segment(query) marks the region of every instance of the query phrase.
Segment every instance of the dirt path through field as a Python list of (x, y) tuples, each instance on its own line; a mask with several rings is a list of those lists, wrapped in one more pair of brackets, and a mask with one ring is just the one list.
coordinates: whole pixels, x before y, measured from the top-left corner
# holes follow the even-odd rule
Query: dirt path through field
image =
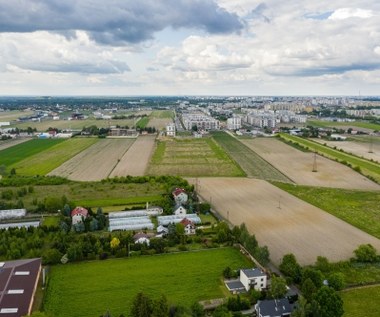
[[(249, 231), (255, 234), (260, 244), (268, 246), (272, 261), (278, 265), (283, 256), (288, 253), (294, 253), (301, 264), (313, 264), (319, 255), (327, 257), (330, 261), (337, 261), (353, 257), (353, 251), (358, 245), (370, 243), (380, 251), (380, 240), (327, 213), (322, 210), (303, 201), (262, 180), (243, 178), (198, 178), (199, 191), (202, 198), (211, 202), (213, 208), (223, 217), (235, 225), (245, 223)], [(194, 184), (194, 179), (189, 180)]]
[(297, 184), (313, 186), (330, 187), (338, 188), (372, 190), (379, 190), (380, 186), (348, 167), (341, 164), (318, 155), (316, 157), (317, 172), (313, 172), (314, 153), (308, 152), (303, 152), (292, 147), (274, 138), (258, 138), (250, 140), (240, 140), (247, 146), (287, 176)]
[(136, 139), (105, 139), (98, 142), (77, 155), (50, 173), (48, 174), (66, 177), (73, 180), (84, 181), (98, 181), (108, 177), (112, 171), (135, 140)]
[(113, 171), (111, 172), (110, 177), (131, 175), (132, 176), (141, 176), (145, 175), (150, 159), (154, 149), (155, 141), (155, 135), (149, 135), (147, 136), (139, 136), (137, 139), (124, 155)]

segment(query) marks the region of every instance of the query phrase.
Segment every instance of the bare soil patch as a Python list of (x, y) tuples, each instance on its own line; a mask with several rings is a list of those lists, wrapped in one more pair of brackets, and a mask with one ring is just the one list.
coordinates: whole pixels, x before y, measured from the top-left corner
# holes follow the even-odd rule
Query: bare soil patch
[(274, 138), (258, 138), (250, 140), (240, 140), (246, 145), (283, 173), (293, 181), (298, 184), (314, 186), (354, 189), (360, 189), (379, 190), (380, 186), (346, 166), (318, 155), (316, 159), (317, 167), (317, 172), (313, 172), (314, 153), (300, 151)]
[(50, 173), (48, 174), (66, 177), (73, 180), (84, 181), (97, 181), (108, 177), (112, 171), (135, 140), (133, 139), (105, 139), (98, 142), (77, 155)]
[[(345, 260), (353, 256), (353, 251), (361, 244), (370, 243), (380, 251), (380, 240), (327, 213), (322, 210), (295, 197), (263, 180), (243, 178), (198, 178), (200, 195), (206, 200), (211, 202), (212, 207), (223, 217), (235, 225), (245, 223), (249, 231), (254, 234), (261, 245), (267, 245), (270, 251), (271, 260), (278, 265), (285, 254), (293, 252), (302, 265), (311, 264), (315, 262), (317, 256), (324, 256), (333, 261)], [(193, 183), (195, 179), (190, 179)]]
[(155, 117), (150, 119), (148, 124), (147, 126), (151, 127), (155, 127), (157, 131), (158, 130), (161, 130), (166, 128), (167, 124), (168, 124), (174, 121), (173, 120), (172, 118), (155, 118)]
[(131, 175), (132, 176), (141, 176), (145, 175), (148, 165), (154, 149), (155, 143), (155, 136), (148, 135), (150, 136), (139, 136), (136, 140), (124, 155), (120, 161), (110, 175), (110, 177)]

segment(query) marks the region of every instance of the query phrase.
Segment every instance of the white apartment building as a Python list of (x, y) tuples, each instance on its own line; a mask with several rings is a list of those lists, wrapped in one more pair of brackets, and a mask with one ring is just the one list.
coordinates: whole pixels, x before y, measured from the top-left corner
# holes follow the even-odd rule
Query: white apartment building
[(209, 116), (202, 114), (183, 114), (182, 117), (182, 121), (186, 130), (191, 130), (193, 126), (196, 126), (198, 130), (219, 130), (220, 126), (219, 125), (219, 120), (217, 120)]
[(242, 121), (240, 117), (234, 117), (232, 118), (228, 118), (227, 121), (227, 129), (230, 130), (239, 130), (241, 127), (241, 121)]
[(173, 123), (169, 123), (166, 127), (166, 135), (168, 136), (175, 137), (176, 135), (176, 131), (175, 124)]

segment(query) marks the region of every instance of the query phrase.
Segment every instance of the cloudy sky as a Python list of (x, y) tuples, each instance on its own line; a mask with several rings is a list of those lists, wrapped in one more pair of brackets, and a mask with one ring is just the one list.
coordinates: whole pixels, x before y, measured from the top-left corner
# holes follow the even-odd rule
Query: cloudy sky
[(359, 95), (380, 95), (380, 0), (320, 0), (316, 1), (294, 0), (269, 0), (265, 1), (245, 0), (63, 0), (0, 0), (0, 95)]

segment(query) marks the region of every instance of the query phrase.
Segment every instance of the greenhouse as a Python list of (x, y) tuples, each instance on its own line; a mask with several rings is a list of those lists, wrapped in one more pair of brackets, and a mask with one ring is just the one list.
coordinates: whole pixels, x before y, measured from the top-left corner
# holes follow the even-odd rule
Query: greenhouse
[(17, 228), (21, 228), (26, 227), (24, 228), (31, 227), (37, 227), (41, 224), (40, 223), (39, 221), (31, 221), (33, 222), (28, 222), (10, 223), (1, 223), (0, 225), (0, 229)]
[(184, 218), (186, 218), (190, 220), (195, 224), (200, 224), (201, 222), (201, 220), (197, 214), (186, 214), (185, 216), (181, 215), (177, 215), (161, 216), (157, 217), (158, 223), (160, 225), (166, 226), (170, 224), (171, 223), (177, 223), (181, 222)]
[(0, 220), (10, 219), (21, 218), (25, 216), (26, 214), (26, 209), (11, 209), (7, 210), (0, 210)]
[(110, 218), (109, 221), (109, 231), (120, 230), (133, 230), (150, 229), (154, 229), (154, 225), (153, 224), (148, 216), (140, 217), (134, 216), (136, 217), (116, 218)]
[(108, 216), (109, 216), (110, 220), (112, 218), (121, 218), (138, 217), (147, 216), (147, 214), (146, 210), (134, 210), (130, 211), (122, 211), (110, 212)]

